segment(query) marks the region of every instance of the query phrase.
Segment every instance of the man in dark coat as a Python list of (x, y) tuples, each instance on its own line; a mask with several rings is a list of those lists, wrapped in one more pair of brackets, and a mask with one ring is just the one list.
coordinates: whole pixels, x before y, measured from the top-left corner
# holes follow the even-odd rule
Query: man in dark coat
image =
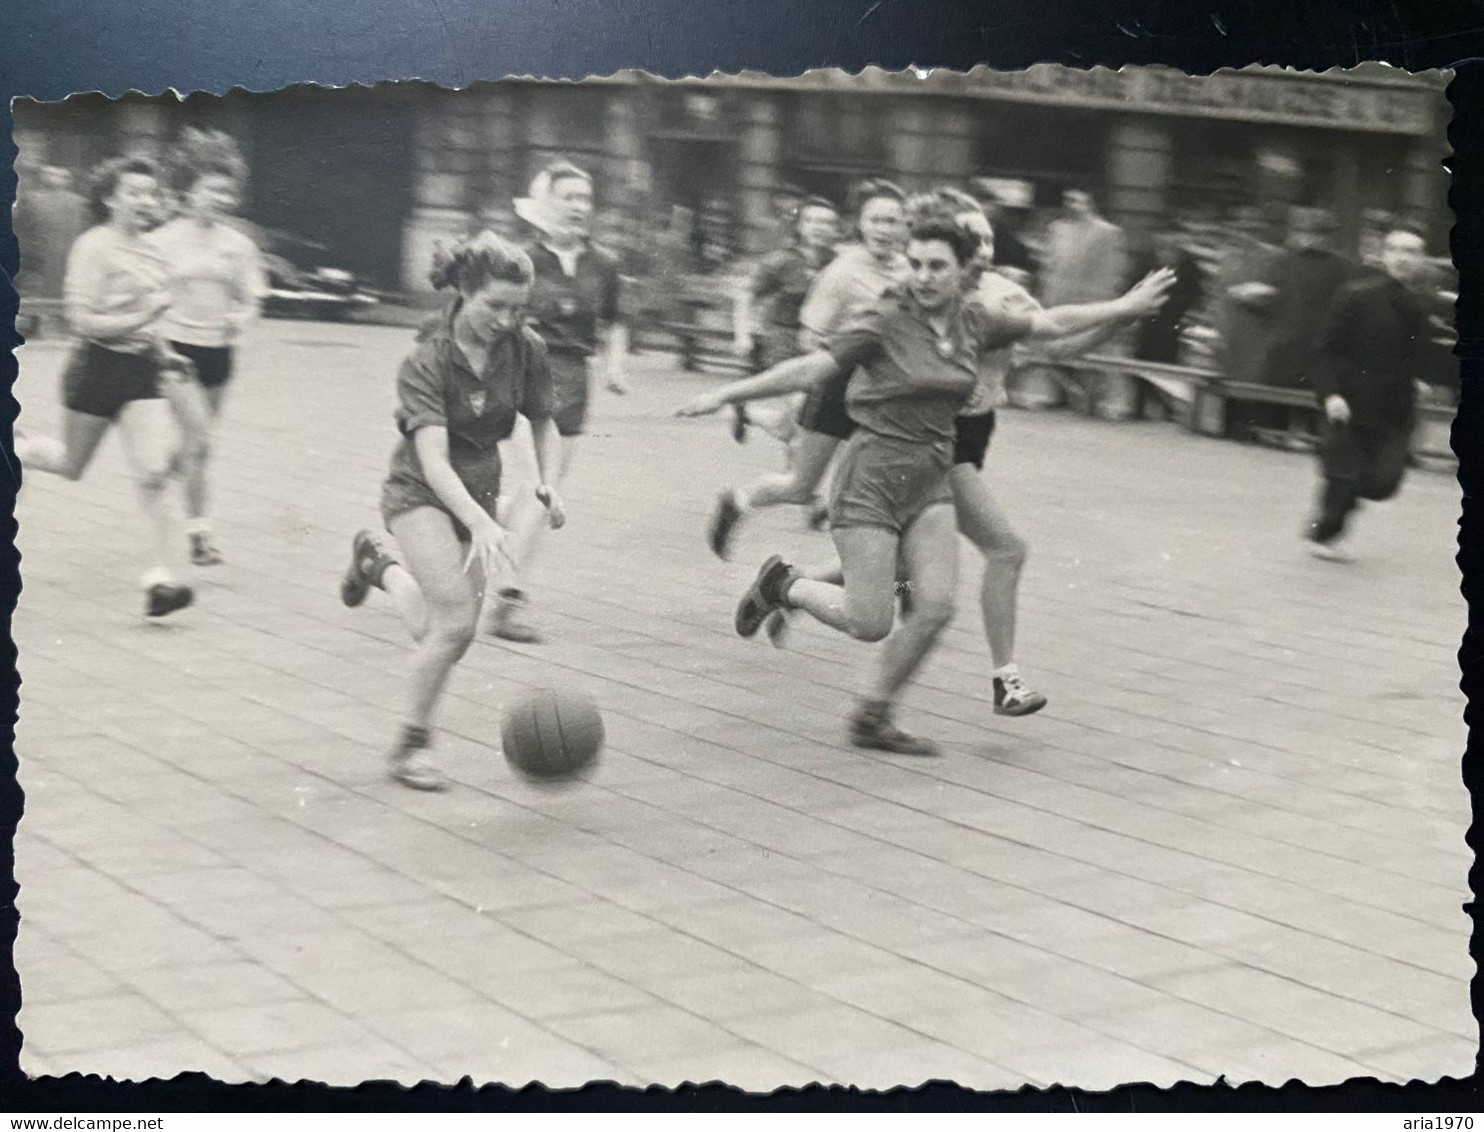
[(1386, 235), (1381, 254), (1381, 271), (1371, 270), (1341, 288), (1319, 333), (1320, 363), (1313, 371), (1315, 390), (1323, 409), (1322, 484), (1318, 513), (1307, 535), (1317, 556), (1334, 559), (1348, 557), (1341, 544), (1348, 520), (1360, 500), (1385, 500), (1397, 492), (1408, 462), (1415, 421), (1415, 384), (1432, 331), (1428, 302), (1415, 291), (1425, 262), (1425, 244), (1420, 232), (1400, 226)]

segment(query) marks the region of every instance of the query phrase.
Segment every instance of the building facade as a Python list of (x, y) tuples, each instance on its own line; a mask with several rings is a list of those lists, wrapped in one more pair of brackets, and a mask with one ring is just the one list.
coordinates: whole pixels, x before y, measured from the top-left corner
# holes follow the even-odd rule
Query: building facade
[(88, 95), (57, 104), (18, 104), (15, 117), (21, 171), (48, 164), (82, 169), (115, 152), (162, 150), (182, 124), (215, 125), (240, 138), (253, 169), (245, 211), (255, 223), (312, 237), (340, 262), (383, 286), (421, 290), (434, 245), (480, 224), (511, 225), (511, 205), (543, 163), (560, 155), (593, 169), (609, 237), (636, 248), (669, 239), (704, 268), (763, 251), (777, 241), (781, 199), (803, 191), (843, 200), (849, 183), (866, 175), (885, 175), (908, 187), (989, 177), (1033, 206), (1054, 206), (1067, 187), (1090, 190), (1112, 220), (1134, 227), (1156, 228), (1179, 216), (1217, 218), (1238, 205), (1256, 206), (1276, 222), (1289, 203), (1322, 204), (1335, 211), (1341, 247), (1355, 248), (1367, 213), (1384, 212), (1422, 223), (1439, 252), (1447, 248), (1445, 73), (1410, 75), (1381, 67), (1318, 75), (1262, 67), (1198, 78), (1163, 68), (1073, 70), (1045, 64), (1022, 72), (810, 74), (787, 80), (752, 74), (672, 83), (633, 73), (578, 84), (512, 80), (451, 91), (416, 82), (332, 90), (306, 86), (273, 93), (108, 100)]

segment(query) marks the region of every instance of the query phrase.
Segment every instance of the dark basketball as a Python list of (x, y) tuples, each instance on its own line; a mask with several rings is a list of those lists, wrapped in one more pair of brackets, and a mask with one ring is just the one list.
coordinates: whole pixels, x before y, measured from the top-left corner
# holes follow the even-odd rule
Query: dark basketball
[(593, 767), (604, 741), (604, 726), (596, 703), (590, 697), (570, 692), (543, 690), (531, 694), (513, 705), (507, 713), (502, 730), (503, 749), (506, 758), (517, 773), (530, 781), (548, 783), (583, 777)]

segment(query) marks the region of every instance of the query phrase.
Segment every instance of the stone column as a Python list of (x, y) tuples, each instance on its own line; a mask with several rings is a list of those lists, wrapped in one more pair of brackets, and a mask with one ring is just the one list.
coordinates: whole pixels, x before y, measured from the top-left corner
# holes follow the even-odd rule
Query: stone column
[(1441, 138), (1425, 137), (1415, 139), (1408, 148), (1405, 165), (1402, 171), (1401, 202), (1404, 215), (1423, 226), (1428, 233), (1430, 249), (1439, 254), (1447, 253), (1448, 217), (1447, 193), (1449, 181), (1442, 168), (1444, 146)]
[(1334, 239), (1335, 250), (1346, 255), (1358, 255), (1360, 250), (1360, 236), (1362, 225), (1361, 175), (1356, 142), (1351, 136), (1335, 137), (1332, 151), (1333, 157), (1330, 207), (1336, 220)]
[(1169, 205), (1169, 191), (1173, 176), (1173, 139), (1168, 126), (1163, 120), (1151, 117), (1121, 119), (1110, 130), (1107, 172), (1108, 198), (1104, 205), (1106, 214), (1118, 224), (1155, 226), (1166, 216)]
[(933, 183), (928, 116), (926, 109), (916, 96), (903, 96), (884, 116), (889, 139), (888, 147), (888, 160), (892, 178), (908, 193), (928, 189)]
[(119, 152), (127, 154), (140, 154), (156, 159), (163, 158), (168, 139), (169, 125), (165, 107), (156, 101), (131, 100), (118, 103), (117, 120), (119, 132)]
[(739, 152), (740, 210), (743, 252), (752, 255), (766, 252), (777, 239), (777, 221), (774, 204), (779, 188), (779, 169), (782, 156), (781, 115), (778, 101), (770, 93), (759, 91), (746, 94), (741, 110), (743, 123)]
[(479, 198), (477, 176), (483, 157), (478, 103), (465, 103), (462, 92), (429, 91), (415, 108), (413, 208), (404, 225), (401, 272), (404, 289), (415, 294), (431, 292), (427, 275), (437, 243), (456, 240), (469, 231), (483, 202)]

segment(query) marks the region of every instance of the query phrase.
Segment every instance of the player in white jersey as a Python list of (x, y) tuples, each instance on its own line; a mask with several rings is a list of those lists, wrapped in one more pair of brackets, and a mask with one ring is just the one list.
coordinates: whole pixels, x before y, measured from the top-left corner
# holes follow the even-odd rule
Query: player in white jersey
[(182, 212), (148, 236), (170, 265), (168, 285), (174, 303), (161, 321), (161, 329), (174, 350), (194, 363), (195, 380), (175, 402), (188, 438), (183, 455), (187, 526), (192, 561), (199, 566), (219, 565), (223, 560), (213, 541), (207, 510), (207, 466), (211, 429), (220, 416), (227, 386), (233, 374), (235, 345), (243, 330), (256, 318), (268, 284), (258, 248), (230, 219), (240, 200), (247, 167), (234, 141), (220, 132), (187, 130), (172, 159), (174, 186), (181, 196)]
[(144, 235), (155, 220), (160, 200), (157, 165), (143, 157), (123, 157), (104, 162), (91, 179), (90, 205), (100, 222), (77, 239), (68, 256), (64, 289), (66, 316), (78, 339), (62, 379), (65, 417), (62, 439), (16, 432), (15, 452), (25, 469), (52, 473), (74, 481), (82, 477), (107, 432), (116, 424), (145, 519), (147, 552), (142, 581), (147, 616), (160, 617), (188, 606), (194, 598), (190, 587), (177, 582), (170, 568), (173, 527), (164, 496), (180, 441), (168, 401), (168, 386), (189, 380), (190, 363), (167, 348), (161, 336), (159, 323), (175, 304), (168, 287), (168, 264)]

